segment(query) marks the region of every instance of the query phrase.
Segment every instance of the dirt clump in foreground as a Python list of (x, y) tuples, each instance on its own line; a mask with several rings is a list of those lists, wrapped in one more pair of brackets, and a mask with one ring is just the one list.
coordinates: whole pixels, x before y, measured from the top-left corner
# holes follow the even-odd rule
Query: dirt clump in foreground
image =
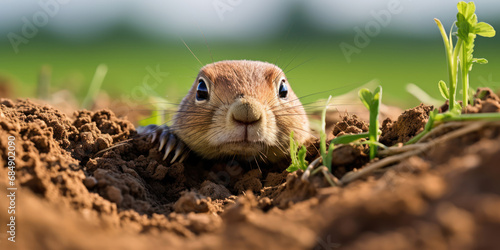
[[(319, 175), (310, 182), (301, 181), (302, 172), (288, 173), (282, 170), (287, 166), (260, 166), (234, 161), (205, 161), (192, 156), (184, 163), (169, 164), (146, 138), (137, 138), (134, 126), (125, 119), (118, 118), (109, 110), (75, 112), (71, 118), (53, 108), (35, 104), (29, 101), (0, 99), (0, 164), (0, 191), (5, 198), (9, 188), (7, 161), (9, 136), (15, 136), (16, 192), (16, 243), (8, 242), (6, 233), (2, 233), (1, 249), (85, 249), (98, 247), (111, 248), (142, 249), (155, 247), (200, 248), (333, 249), (429, 249), (494, 248), (500, 230), (500, 218), (497, 211), (500, 206), (500, 167), (500, 124), (493, 122), (485, 125), (479, 130), (444, 141), (431, 150), (404, 160), (376, 174), (353, 182), (343, 187), (326, 187)], [(402, 114), (396, 121), (383, 121), (381, 141), (388, 145), (404, 142), (422, 130), (431, 107), (420, 106)], [(338, 146), (334, 153), (334, 173), (338, 178), (347, 172), (368, 165), (367, 146)], [(468, 108), (468, 112), (498, 112), (499, 98), (492, 92), (479, 90), (474, 105)], [(333, 135), (366, 131), (367, 125), (350, 115), (335, 125)], [(0, 223), (8, 225), (10, 215), (0, 211)], [(8, 208), (8, 200), (1, 198), (0, 207)]]

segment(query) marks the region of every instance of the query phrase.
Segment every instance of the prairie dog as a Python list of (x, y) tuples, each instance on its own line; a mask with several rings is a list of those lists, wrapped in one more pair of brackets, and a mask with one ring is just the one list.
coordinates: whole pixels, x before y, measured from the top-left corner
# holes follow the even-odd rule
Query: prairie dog
[(177, 160), (181, 161), (186, 157), (188, 152), (192, 151), (206, 159), (229, 158), (275, 162), (287, 156), (289, 151), (290, 132), (294, 131), (294, 139), (300, 144), (304, 144), (310, 137), (309, 122), (301, 103), (293, 91), (283, 71), (278, 67), (270, 63), (257, 61), (237, 60), (216, 62), (202, 67), (196, 79), (188, 93), (183, 99), (173, 119), (172, 127), (151, 125), (137, 129), (139, 133), (151, 135), (153, 140), (159, 139), (160, 144), (159, 151), (165, 147), (165, 160), (170, 153), (174, 152), (171, 162)]

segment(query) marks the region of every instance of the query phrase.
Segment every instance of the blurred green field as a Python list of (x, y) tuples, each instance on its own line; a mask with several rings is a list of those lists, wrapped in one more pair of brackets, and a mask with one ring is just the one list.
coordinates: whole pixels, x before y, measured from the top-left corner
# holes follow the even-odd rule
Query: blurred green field
[[(374, 38), (368, 46), (362, 49), (360, 54), (353, 54), (351, 63), (347, 62), (339, 47), (340, 42), (354, 43), (349, 36), (316, 38), (312, 39), (301, 38), (285, 39), (264, 43), (260, 42), (232, 43), (208, 42), (214, 60), (240, 59), (259, 60), (276, 63), (285, 70), (295, 92), (300, 96), (324, 91), (311, 99), (325, 98), (330, 94), (335, 95), (342, 94), (376, 78), (384, 88), (383, 103), (408, 108), (420, 102), (405, 91), (406, 83), (415, 83), (434, 97), (439, 98), (437, 82), (442, 79), (447, 81), (446, 65), (442, 41), (436, 29), (436, 37), (429, 40), (415, 40), (396, 38)], [(161, 43), (125, 37), (96, 43), (83, 45), (62, 43), (42, 38), (36, 38), (21, 47), (17, 55), (7, 43), (0, 43), (0, 76), (8, 79), (12, 86), (15, 97), (35, 97), (39, 72), (43, 65), (49, 65), (52, 69), (51, 92), (67, 88), (82, 100), (88, 88), (97, 66), (102, 63), (108, 65), (108, 72), (102, 86), (102, 90), (106, 91), (114, 98), (129, 94), (140, 85), (148, 74), (147, 66), (168, 73), (153, 91), (176, 102), (186, 93), (201, 66), (179, 39)], [(471, 87), (483, 86), (500, 87), (500, 77), (497, 70), (500, 64), (500, 52), (496, 45), (497, 38), (489, 39), (478, 38), (476, 42), (475, 57), (486, 57), (490, 62), (486, 65), (475, 65), (471, 75)], [(204, 42), (186, 41), (203, 64), (212, 62), (209, 50)], [(340, 88), (333, 91), (326, 91), (335, 88)]]

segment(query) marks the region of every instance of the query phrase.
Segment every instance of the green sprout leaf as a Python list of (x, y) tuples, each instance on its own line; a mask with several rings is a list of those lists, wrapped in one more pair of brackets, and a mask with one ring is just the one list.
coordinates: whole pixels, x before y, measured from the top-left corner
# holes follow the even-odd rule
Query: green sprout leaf
[(472, 88), (469, 88), (468, 91), (469, 91), (468, 95), (469, 97), (469, 103), (474, 103), (474, 95), (476, 91)]
[(373, 99), (373, 95), (372, 94), (368, 89), (364, 88), (359, 91), (359, 96), (362, 102), (368, 110), (369, 108), (370, 110), (371, 103)]
[(438, 87), (442, 97), (447, 100), (448, 98), (449, 100), (449, 90), (444, 81), (440, 80), (438, 84)]
[(477, 98), (479, 99), (483, 99), (485, 97), (488, 92), (485, 90), (483, 90), (477, 94)]
[(485, 37), (493, 37), (497, 34), (496, 33), (493, 27), (489, 24), (484, 22), (479, 22), (481, 23), (478, 23), (474, 26), (473, 33)]
[(82, 103), (82, 107), (86, 109), (91, 109), (93, 104), (95, 103), (105, 77), (107, 75), (108, 69), (107, 65), (105, 64), (101, 64), (97, 66), (94, 76), (90, 84), (87, 94), (84, 99)]
[(457, 44), (462, 41), (464, 43), (461, 49), (454, 48), (459, 51), (459, 59), (461, 71), (463, 103), (464, 110), (469, 101), (469, 71), (471, 71), (473, 63), (484, 63), (486, 59), (473, 59), (474, 43), (476, 35), (487, 37), (492, 37), (496, 34), (494, 28), (489, 24), (482, 22), (478, 23), (476, 14), (474, 13), (476, 8), (473, 2), (466, 3), (462, 1), (457, 4), (458, 13), (457, 14), (457, 21), (456, 23), (458, 30), (457, 34), (458, 38)]
[(306, 156), (307, 150), (305, 146), (302, 146), (300, 150), (298, 150), (298, 144), (294, 139), (294, 132), (292, 131), (290, 135), (290, 150), (291, 164), (286, 170), (289, 172), (293, 172), (298, 170), (299, 169), (305, 170), (308, 166), (308, 162), (305, 160)]
[(348, 144), (361, 139), (367, 138), (369, 137), (369, 133), (359, 133), (361, 134), (345, 135), (339, 136), (335, 138), (331, 141), (331, 143), (338, 144)]
[(326, 137), (327, 139), (326, 132), (326, 112), (330, 103), (332, 96), (329, 96), (329, 97), (322, 112), (322, 118), (321, 116), (322, 122), (320, 134), (320, 152), (323, 162), (323, 163), (328, 169), (331, 173), (331, 163), (334, 145), (330, 145), (328, 150), (327, 152), (326, 145)]
[(302, 146), (298, 153), (298, 162), (300, 167), (299, 168), (303, 170), (307, 169), (308, 163), (305, 158), (306, 158), (307, 152), (307, 150), (305, 146)]
[(473, 15), (475, 11), (475, 7), (474, 2), (471, 2), (467, 3), (463, 1), (462, 1), (457, 4), (457, 8), (460, 14), (461, 14), (467, 18), (469, 18)]
[(425, 131), (430, 131), (432, 129), (434, 121), (435, 121), (435, 118), (438, 113), (438, 111), (439, 110), (435, 109), (429, 113), (429, 119), (424, 128)]
[(482, 64), (487, 64), (488, 62), (488, 60), (484, 58), (473, 58), (473, 62), (475, 63)]
[(157, 93), (153, 91), (148, 91), (149, 99), (153, 106), (148, 118), (142, 119), (137, 122), (141, 126), (146, 126), (150, 124), (154, 124), (159, 125), (165, 124), (169, 125), (167, 121), (171, 120), (171, 116), (169, 114), (168, 110), (174, 108), (173, 104), (170, 104), (169, 100), (161, 96)]
[(326, 159), (324, 159), (324, 164), (331, 173), (332, 160), (333, 156), (333, 152), (334, 148), (335, 148), (333, 143), (330, 143), (329, 146), (328, 151), (326, 155)]
[(297, 171), (299, 169), (297, 165), (293, 164), (292, 164), (285, 170), (291, 173)]
[[(363, 104), (369, 109), (370, 115), (369, 137), (369, 141), (374, 142), (378, 142), (378, 136), (379, 124), (378, 120), (379, 116), (379, 108), (381, 103), (382, 91), (382, 87), (378, 86), (372, 94), (368, 89), (361, 89), (358, 94)], [(377, 145), (372, 143), (370, 146), (370, 159), (375, 158), (377, 151)]]

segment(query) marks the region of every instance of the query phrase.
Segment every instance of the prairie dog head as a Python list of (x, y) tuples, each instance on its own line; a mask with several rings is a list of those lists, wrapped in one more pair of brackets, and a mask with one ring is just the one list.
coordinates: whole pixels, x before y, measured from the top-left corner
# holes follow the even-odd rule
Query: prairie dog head
[(255, 61), (237, 60), (235, 61), (222, 61), (206, 65), (200, 71), (191, 89), (182, 101), (173, 121), (173, 131), (191, 150), (208, 159), (225, 158), (234, 158), (274, 162), (288, 155), (289, 149), (289, 135), (294, 130), (294, 138), (302, 145), (309, 137), (309, 123), (302, 105), (294, 93), (283, 71), (278, 67), (270, 63)]

